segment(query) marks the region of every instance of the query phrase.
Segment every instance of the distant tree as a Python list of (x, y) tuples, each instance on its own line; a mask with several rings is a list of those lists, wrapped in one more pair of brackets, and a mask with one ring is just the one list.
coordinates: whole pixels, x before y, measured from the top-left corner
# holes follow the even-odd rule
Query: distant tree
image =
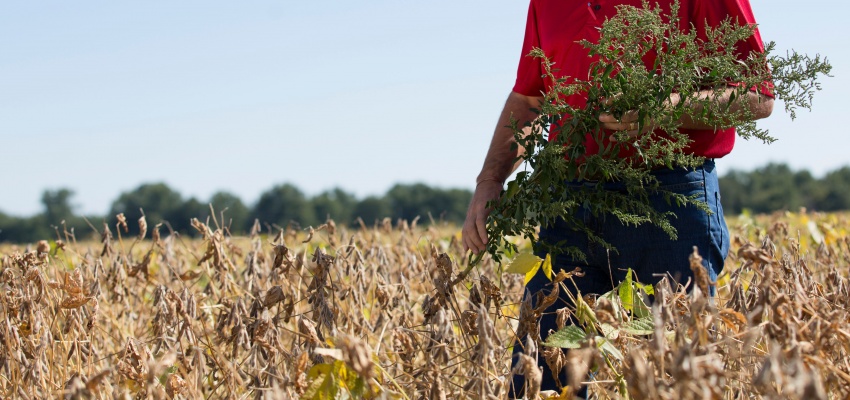
[(48, 224), (59, 225), (61, 221), (69, 219), (74, 216), (73, 207), (70, 202), (71, 197), (75, 194), (72, 190), (63, 188), (61, 189), (44, 191), (41, 200), (44, 207), (44, 216)]
[(846, 210), (850, 209), (850, 167), (844, 167), (826, 174), (822, 181), (822, 185), (823, 191), (820, 198), (817, 202), (817, 209), (823, 211), (831, 211)]
[(472, 195), (469, 191), (456, 189), (444, 190), (431, 187), (421, 183), (415, 184), (398, 184), (394, 186), (387, 192), (386, 197), (390, 204), (393, 215), (395, 217), (411, 220), (418, 216), (425, 219), (430, 215), (436, 219), (442, 219), (460, 224), (465, 217), (467, 207)]
[[(201, 202), (193, 197), (180, 204), (178, 208), (172, 211), (166, 216), (175, 231), (196, 235), (199, 233), (191, 226), (191, 220), (196, 218), (205, 223), (207, 222), (207, 218), (210, 214), (208, 205)], [(215, 226), (210, 220), (209, 222), (214, 230)]]
[(50, 229), (42, 214), (26, 218), (10, 216), (0, 212), (0, 242), (27, 243), (33, 243), (39, 240), (54, 238), (54, 231)]
[(355, 196), (339, 188), (326, 191), (312, 198), (310, 201), (313, 207), (315, 216), (320, 222), (324, 221), (328, 218), (334, 219), (337, 223), (350, 224), (353, 220), (353, 216), (357, 204), (357, 200)]
[(215, 216), (223, 227), (228, 227), (231, 233), (241, 233), (248, 229), (250, 212), (248, 208), (237, 195), (224, 191), (219, 191), (212, 195), (209, 201), (213, 208), (216, 214)]
[(382, 197), (370, 196), (358, 202), (353, 213), (353, 219), (360, 218), (368, 225), (370, 225), (386, 217), (392, 217), (390, 204), (387, 199)]
[(824, 188), (817, 179), (816, 180), (808, 170), (802, 170), (794, 173), (793, 181), (794, 182), (792, 190), (796, 191), (800, 200), (799, 207), (805, 207), (809, 209), (817, 209), (817, 200), (823, 197)]
[(731, 171), (720, 179), (723, 206), (726, 212), (732, 214), (739, 213), (745, 208), (757, 213), (767, 213), (779, 210), (796, 210), (801, 207), (821, 211), (833, 211), (850, 209), (850, 166), (828, 173), (823, 179), (815, 179), (808, 170), (793, 171), (785, 164), (772, 163), (749, 172)]
[(766, 166), (755, 170), (750, 174), (749, 185), (749, 199), (753, 211), (759, 213), (771, 212), (777, 210), (792, 210), (797, 209), (803, 204), (801, 195), (795, 184), (794, 172), (785, 164), (770, 163)]
[(721, 202), (725, 213), (732, 214), (738, 214), (742, 212), (743, 208), (747, 207), (750, 192), (748, 188), (750, 179), (750, 173), (736, 170), (732, 170), (719, 179), (721, 198)]
[(188, 225), (182, 221), (186, 215), (182, 214), (183, 201), (180, 194), (163, 183), (153, 183), (149, 184), (143, 184), (131, 191), (122, 193), (112, 204), (107, 219), (114, 226), (114, 216), (122, 212), (127, 219), (131, 234), (138, 234), (137, 220), (142, 216), (140, 209), (144, 210), (148, 226), (152, 227), (159, 222), (168, 221), (176, 230), (189, 231), (183, 228)]
[(472, 194), (469, 190), (459, 189), (444, 189), (442, 190), (437, 190), (431, 203), (437, 213), (434, 217), (458, 224), (462, 224), (466, 216), (467, 208), (471, 200)]
[(276, 186), (261, 194), (260, 198), (255, 206), (252, 214), (254, 218), (258, 218), (263, 223), (276, 224), (280, 226), (286, 226), (290, 221), (294, 221), (303, 226), (314, 225), (317, 223), (313, 208), (307, 200), (305, 195), (296, 187), (290, 184), (283, 184)]

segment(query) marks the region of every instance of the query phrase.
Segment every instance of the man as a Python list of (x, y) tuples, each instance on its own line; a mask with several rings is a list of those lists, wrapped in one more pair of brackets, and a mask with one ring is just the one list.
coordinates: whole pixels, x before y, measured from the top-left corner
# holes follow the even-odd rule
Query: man
[[(641, 282), (654, 284), (662, 276), (669, 275), (684, 283), (693, 276), (686, 258), (696, 245), (711, 279), (715, 279), (722, 268), (728, 249), (729, 236), (722, 211), (714, 160), (731, 153), (735, 138), (735, 129), (718, 130), (683, 115), (679, 129), (693, 140), (687, 151), (707, 159), (704, 165), (695, 169), (658, 170), (653, 172), (664, 189), (687, 195), (695, 195), (708, 204), (711, 214), (694, 207), (679, 207), (667, 203), (662, 196), (651, 196), (650, 200), (658, 211), (673, 211), (677, 215), (671, 222), (678, 232), (678, 240), (672, 240), (659, 228), (647, 225), (625, 227), (615, 217), (595, 216), (584, 210), (575, 211), (594, 232), (615, 247), (618, 252), (607, 252), (590, 242), (584, 234), (572, 230), (563, 222), (541, 228), (539, 240), (551, 243), (566, 242), (581, 248), (588, 260), (580, 263), (565, 256), (556, 256), (553, 263), (555, 274), (560, 268), (568, 272), (580, 266), (586, 276), (575, 280), (582, 295), (608, 292), (624, 278), (626, 269), (632, 268)], [(521, 58), (516, 81), (502, 111), (481, 171), (462, 231), (464, 247), (476, 254), (484, 250), (489, 239), (486, 234), (487, 202), (498, 198), (506, 180), (516, 168), (515, 161), (519, 150), (510, 150), (515, 137), (509, 127), (512, 117), (522, 126), (538, 117), (532, 110), (538, 108), (543, 94), (553, 84), (544, 78), (540, 60), (525, 56), (534, 48), (540, 48), (555, 65), (559, 77), (587, 77), (593, 59), (578, 41), (584, 39), (594, 42), (599, 38), (598, 29), (604, 21), (615, 14), (617, 5), (642, 6), (642, 0), (596, 0), (592, 2), (555, 0), (531, 0)], [(682, 30), (694, 28), (703, 39), (706, 26), (715, 26), (728, 17), (748, 25), (755, 22), (748, 0), (681, 0), (679, 15)], [(730, 106), (734, 108), (746, 108), (755, 119), (770, 116), (774, 99), (766, 88), (738, 98)], [(638, 135), (636, 115), (628, 113), (619, 120), (608, 114), (598, 116), (603, 128), (615, 131), (628, 131), (629, 135)], [(545, 340), (549, 332), (556, 330), (555, 311), (566, 306), (566, 294), (560, 300), (546, 310), (540, 322), (540, 335)], [(738, 53), (743, 58), (752, 51), (765, 51), (757, 30), (750, 39), (739, 45)], [(538, 291), (551, 289), (551, 283), (541, 272), (526, 286), (526, 296), (532, 296)], [(555, 377), (541, 358), (537, 361), (543, 370), (542, 390), (558, 390)], [(719, 104), (729, 104), (731, 89), (723, 93), (707, 91), (703, 95)], [(579, 94), (567, 99), (575, 107), (583, 106), (585, 99)], [(674, 0), (658, 0), (659, 4), (668, 15)], [(522, 377), (514, 379), (514, 391), (522, 391)], [(598, 147), (589, 139), (587, 152), (594, 153)], [(559, 382), (566, 383), (566, 374), (560, 370)], [(679, 102), (678, 95), (672, 94), (669, 102)], [(514, 351), (522, 351), (518, 343)]]

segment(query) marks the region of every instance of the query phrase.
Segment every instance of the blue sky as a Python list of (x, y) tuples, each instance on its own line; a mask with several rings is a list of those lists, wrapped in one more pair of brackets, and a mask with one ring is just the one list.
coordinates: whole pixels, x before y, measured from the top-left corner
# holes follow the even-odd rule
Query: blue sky
[[(79, 212), (104, 213), (118, 194), (146, 182), (164, 181), (185, 195), (205, 200), (218, 189), (234, 192), (250, 204), (275, 183), (292, 182), (310, 195), (337, 185), (360, 196), (382, 193), (396, 182), (425, 182), (436, 186), (472, 188), (499, 112), (515, 76), (528, 2), (523, 0), (463, 1), (288, 1), (225, 2), (211, 0), (170, 2), (54, 1), (0, 2), (0, 211), (23, 216), (38, 212), (43, 189), (74, 188)], [(718, 163), (721, 174), (732, 168), (750, 169), (776, 160), (820, 174), (848, 163), (844, 93), (850, 90), (846, 44), (842, 43), (848, 6), (837, 1), (752, 0), (764, 40), (777, 42), (779, 51), (789, 48), (828, 55), (835, 68), (815, 102), (815, 111), (801, 113), (794, 123), (779, 110), (762, 124), (780, 139), (773, 145), (740, 142), (733, 153)]]

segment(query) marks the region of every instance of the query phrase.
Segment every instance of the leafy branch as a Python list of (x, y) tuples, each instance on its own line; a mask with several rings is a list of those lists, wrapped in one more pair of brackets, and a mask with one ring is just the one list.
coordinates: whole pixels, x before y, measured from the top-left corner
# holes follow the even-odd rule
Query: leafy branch
[[(679, 129), (684, 115), (696, 122), (721, 129), (736, 128), (737, 134), (746, 139), (756, 138), (767, 143), (774, 141), (767, 131), (756, 126), (749, 107), (732, 107), (752, 90), (770, 89), (793, 119), (798, 108), (810, 109), (812, 97), (821, 87), (819, 78), (830, 73), (831, 67), (827, 60), (791, 52), (784, 57), (772, 55), (775, 44), (769, 43), (764, 52), (737, 53), (738, 44), (754, 35), (755, 26), (741, 25), (729, 19), (716, 26), (707, 28), (702, 39), (693, 28), (681, 31), (676, 3), (668, 16), (645, 2), (643, 7), (619, 6), (617, 14), (602, 25), (599, 43), (581, 42), (597, 60), (591, 67), (589, 78), (559, 77), (554, 65), (539, 48), (529, 54), (540, 59), (545, 77), (554, 84), (545, 94), (536, 119), (524, 126), (511, 122), (516, 141), (512, 150), (518, 150), (524, 167), (507, 186), (500, 199), (489, 203), (493, 210), (488, 219), (488, 251), (498, 262), (504, 250), (516, 251), (516, 247), (506, 237), (521, 236), (531, 240), (535, 247), (554, 254), (566, 254), (577, 261), (586, 258), (582, 251), (569, 243), (544, 243), (537, 240), (537, 226), (549, 226), (559, 219), (564, 219), (568, 227), (585, 233), (591, 241), (613, 251), (617, 250), (585, 226), (583, 220), (575, 218), (575, 211), (582, 208), (596, 215), (612, 215), (625, 225), (654, 224), (675, 240), (676, 232), (670, 222), (673, 213), (656, 211), (649, 203), (649, 196), (661, 194), (668, 202), (708, 209), (702, 200), (663, 190), (651, 171), (661, 168), (687, 168), (701, 165), (705, 159), (688, 152), (693, 139)], [(601, 113), (610, 113), (619, 119), (629, 111), (638, 115), (638, 130), (644, 133), (632, 138), (625, 131), (610, 132), (603, 129), (598, 118)], [(587, 102), (583, 107), (572, 106), (567, 99), (574, 95), (586, 96)], [(588, 153), (587, 141), (595, 142), (599, 152)], [(654, 64), (645, 65), (646, 56), (655, 56)], [(715, 101), (728, 94), (729, 102)]]

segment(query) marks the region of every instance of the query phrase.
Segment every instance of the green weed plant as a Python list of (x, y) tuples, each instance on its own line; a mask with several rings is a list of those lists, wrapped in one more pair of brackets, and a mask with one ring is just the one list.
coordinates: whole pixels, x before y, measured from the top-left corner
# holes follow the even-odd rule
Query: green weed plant
[[(831, 67), (825, 58), (808, 56), (792, 51), (783, 56), (774, 55), (774, 42), (767, 43), (765, 51), (738, 55), (736, 45), (754, 35), (755, 25), (742, 25), (729, 18), (715, 27), (706, 28), (705, 39), (700, 39), (695, 29), (681, 30), (678, 18), (678, 3), (673, 6), (669, 15), (645, 2), (643, 7), (619, 6), (617, 14), (602, 25), (598, 43), (580, 41), (598, 60), (592, 65), (588, 80), (557, 77), (556, 67), (539, 48), (529, 54), (541, 60), (545, 76), (555, 84), (545, 95), (536, 119), (523, 127), (514, 120), (512, 125), (523, 168), (508, 184), (500, 199), (491, 202), (492, 211), (488, 220), (488, 253), (498, 261), (506, 250), (517, 251), (509, 237), (521, 236), (531, 240), (536, 249), (554, 254), (565, 253), (577, 261), (586, 258), (580, 249), (569, 243), (542, 243), (537, 240), (537, 227), (550, 225), (562, 217), (569, 227), (585, 233), (591, 241), (616, 252), (610, 244), (587, 228), (582, 220), (575, 217), (575, 211), (584, 207), (595, 215), (611, 215), (627, 226), (656, 225), (675, 240), (676, 232), (669, 220), (676, 217), (670, 212), (659, 212), (649, 205), (649, 195), (660, 194), (669, 202), (684, 206), (692, 205), (707, 210), (707, 206), (698, 199), (663, 190), (652, 172), (656, 169), (691, 168), (702, 164), (705, 159), (685, 152), (692, 140), (679, 129), (682, 116), (688, 114), (692, 120), (721, 129), (735, 127), (739, 136), (769, 143), (776, 140), (754, 123), (752, 113), (745, 107), (730, 106), (752, 89), (773, 83), (772, 92), (794, 119), (799, 108), (810, 109), (814, 93), (821, 89), (820, 78), (829, 74)], [(618, 118), (631, 109), (638, 114), (641, 133), (649, 123), (656, 129), (633, 138), (623, 131), (613, 133), (617, 141), (607, 142), (602, 139), (612, 134), (601, 128), (599, 114), (610, 113)], [(623, 190), (606, 190), (602, 184), (567, 187), (567, 183), (577, 181), (616, 182)], [(587, 103), (583, 108), (572, 107), (565, 99), (576, 93), (586, 93)], [(588, 154), (584, 139), (588, 134), (596, 141), (600, 149), (597, 154)], [(721, 104), (711, 98), (733, 89), (729, 103)], [(650, 52), (657, 54), (654, 64), (647, 67), (643, 58)], [(557, 137), (551, 141), (553, 127), (560, 127)], [(677, 94), (682, 101), (670, 102), (671, 94)], [(634, 156), (619, 157), (624, 149)], [(530, 134), (523, 133), (523, 128), (530, 128)]]

